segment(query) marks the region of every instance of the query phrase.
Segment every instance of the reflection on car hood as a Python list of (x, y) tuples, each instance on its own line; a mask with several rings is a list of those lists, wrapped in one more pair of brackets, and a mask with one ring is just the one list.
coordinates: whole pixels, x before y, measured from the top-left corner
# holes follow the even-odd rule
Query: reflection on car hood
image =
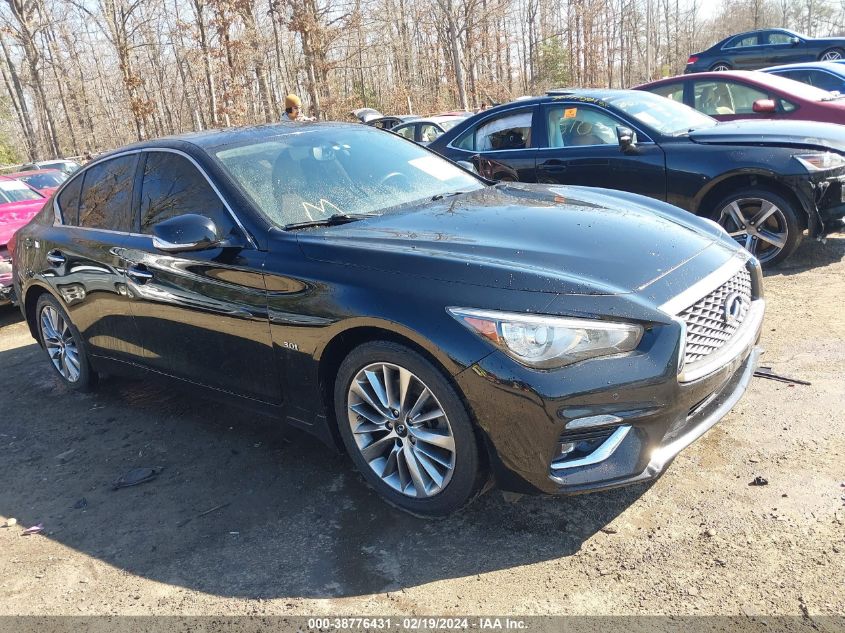
[(0, 245), (6, 245), (9, 241), (14, 233), (29, 222), (43, 207), (47, 200), (45, 197), (44, 199), (30, 200), (25, 201), (0, 204)]
[(740, 120), (717, 125), (713, 127), (690, 132), (689, 137), (694, 142), (712, 144), (765, 145), (807, 147), (830, 149), (845, 153), (845, 126), (836, 124), (805, 121)]
[(515, 184), (491, 187), (421, 205), (416, 208), (340, 226), (299, 232), (299, 244), (308, 258), (463, 283), (509, 289), (558, 293), (617, 294), (639, 290), (708, 248), (722, 249), (726, 260), (737, 248), (720, 229), (675, 207), (640, 196), (610, 190), (538, 185)]

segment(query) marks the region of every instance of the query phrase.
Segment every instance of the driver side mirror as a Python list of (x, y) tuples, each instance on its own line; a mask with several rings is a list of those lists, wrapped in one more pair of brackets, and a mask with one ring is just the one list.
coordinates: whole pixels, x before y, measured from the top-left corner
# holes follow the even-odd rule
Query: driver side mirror
[(158, 250), (166, 252), (182, 252), (203, 250), (223, 245), (215, 223), (207, 217), (197, 214), (183, 214), (161, 222), (153, 226), (153, 246)]
[(617, 126), (616, 131), (620, 150), (624, 153), (629, 153), (635, 151), (637, 146), (637, 140), (636, 133), (628, 127), (621, 126)]
[(797, 46), (799, 43), (800, 45), (800, 39), (797, 37), (793, 37), (789, 39), (792, 46)]
[(776, 111), (776, 105), (774, 100), (770, 99), (759, 99), (753, 102), (752, 107), (753, 112), (758, 113), (772, 113)]

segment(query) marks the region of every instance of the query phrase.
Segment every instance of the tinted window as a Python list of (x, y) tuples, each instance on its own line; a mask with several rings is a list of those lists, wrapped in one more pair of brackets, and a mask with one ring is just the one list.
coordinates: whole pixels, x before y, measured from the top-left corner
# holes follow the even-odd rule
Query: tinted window
[(523, 149), (531, 146), (531, 135), (533, 114), (531, 110), (523, 110), (515, 112), (512, 111), (484, 122), (475, 129), (475, 148), (479, 151), (495, 151), (500, 150)]
[(189, 160), (177, 154), (165, 152), (150, 152), (146, 156), (141, 194), (141, 232), (149, 234), (155, 224), (179, 215), (191, 213), (206, 216), (214, 222), (222, 234), (227, 234), (232, 228), (233, 222), (221, 200), (205, 178)]
[(579, 104), (562, 104), (547, 110), (548, 147), (556, 148), (592, 145), (617, 144), (616, 126), (620, 124), (617, 119), (599, 110)]
[(95, 165), (86, 171), (79, 206), (79, 226), (125, 232), (131, 231), (132, 217), (131, 208), (133, 185), (137, 160), (137, 154), (111, 159)]
[(809, 81), (810, 84), (821, 89), (829, 91), (842, 91), (844, 80), (824, 71), (812, 70), (808, 71)]
[(69, 225), (76, 226), (78, 219), (78, 209), (80, 192), (84, 176), (80, 175), (69, 182), (62, 190), (59, 195), (57, 200), (64, 224)]
[(755, 33), (754, 35), (747, 35), (739, 36), (728, 42), (723, 48), (739, 48), (744, 47), (753, 46), (757, 45), (758, 41), (758, 37)]
[(684, 83), (680, 82), (666, 84), (650, 89), (650, 92), (670, 99), (678, 102), (683, 103), (684, 99)]
[(777, 33), (769, 33), (768, 40), (769, 44), (781, 45), (784, 44), (791, 44), (793, 36), (789, 35), (785, 33), (775, 32)]
[(769, 98), (768, 94), (762, 91), (743, 84), (723, 81), (699, 81), (694, 83), (695, 108), (703, 113), (711, 115), (753, 114), (753, 104), (756, 100)]
[(53, 187), (57, 187), (68, 178), (66, 173), (57, 170), (55, 172), (47, 173), (35, 174), (31, 176), (21, 176), (19, 179), (37, 189)]

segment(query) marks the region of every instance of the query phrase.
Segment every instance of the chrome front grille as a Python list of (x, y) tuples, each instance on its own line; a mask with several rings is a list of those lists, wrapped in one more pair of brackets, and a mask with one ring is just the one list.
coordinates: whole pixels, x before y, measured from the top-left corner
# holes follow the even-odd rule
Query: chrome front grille
[[(684, 360), (684, 367), (701, 360), (724, 346), (734, 335), (742, 324), (751, 306), (751, 276), (747, 268), (742, 268), (726, 282), (691, 306), (677, 314), (686, 323), (686, 344)], [(738, 295), (743, 301), (735, 301)]]

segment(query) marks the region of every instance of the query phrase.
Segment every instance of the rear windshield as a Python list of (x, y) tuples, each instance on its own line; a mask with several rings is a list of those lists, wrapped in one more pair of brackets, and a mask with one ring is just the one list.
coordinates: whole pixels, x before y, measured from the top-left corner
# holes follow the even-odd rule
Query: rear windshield
[(250, 196), (259, 210), (273, 223), (280, 226), (302, 222), (318, 221), (337, 214), (377, 215), (391, 208), (457, 191), (471, 191), (485, 186), (480, 180), (437, 155), (398, 136), (365, 126), (343, 127), (337, 126), (315, 127), (308, 126), (299, 131), (283, 133), (273, 137), (218, 149), (215, 155), (225, 169)]
[(0, 203), (19, 202), (21, 201), (43, 199), (43, 196), (29, 188), (25, 183), (13, 180), (5, 181), (0, 181)]

